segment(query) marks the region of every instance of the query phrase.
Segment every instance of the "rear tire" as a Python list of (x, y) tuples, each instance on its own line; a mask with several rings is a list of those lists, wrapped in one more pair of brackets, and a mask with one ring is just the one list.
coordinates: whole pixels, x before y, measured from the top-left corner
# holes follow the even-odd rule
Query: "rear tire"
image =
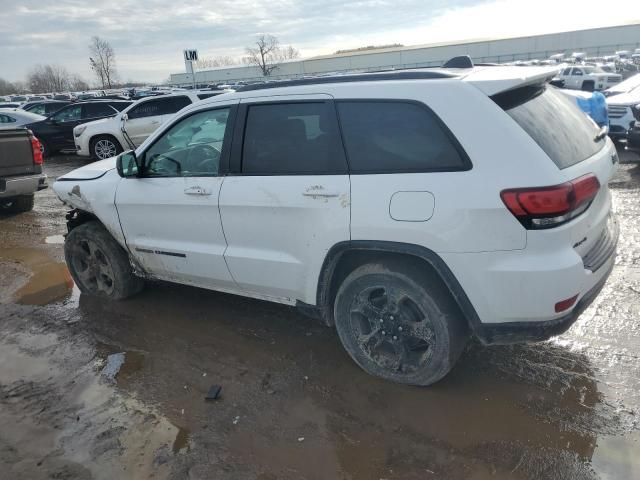
[(90, 143), (90, 154), (92, 159), (99, 160), (103, 160), (117, 155), (123, 151), (123, 149), (118, 140), (114, 137), (110, 135), (101, 135), (92, 139)]
[(134, 274), (127, 253), (101, 224), (95, 221), (91, 221), (82, 224), (72, 230), (65, 239), (64, 249), (66, 262), (73, 279), (80, 290), (84, 294), (117, 300), (123, 299), (139, 293), (144, 288), (144, 280)]
[(334, 313), (337, 331), (343, 345), (351, 357), (367, 373), (400, 383), (424, 386), (431, 385), (445, 376), (455, 364), (465, 346), (468, 336), (467, 326), (453, 299), (440, 282), (419, 268), (403, 262), (398, 264), (368, 264), (358, 268), (348, 275), (338, 290), (334, 307)]
[(34, 195), (33, 194), (29, 195), (23, 195), (7, 199), (2, 199), (2, 207), (6, 212), (15, 213), (20, 213), (27, 212), (32, 210), (34, 206)]

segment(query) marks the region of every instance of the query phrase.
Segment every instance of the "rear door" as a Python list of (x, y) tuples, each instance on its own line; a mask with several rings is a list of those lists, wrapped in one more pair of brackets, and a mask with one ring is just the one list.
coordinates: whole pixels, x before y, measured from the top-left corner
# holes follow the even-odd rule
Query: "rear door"
[(83, 122), (83, 104), (75, 104), (67, 107), (56, 113), (46, 121), (48, 124), (50, 135), (45, 140), (49, 145), (50, 149), (75, 149), (73, 137), (73, 128)]
[(228, 245), (225, 258), (232, 274), (241, 289), (250, 295), (290, 303), (300, 300), (314, 305), (319, 271), (326, 254), (332, 245), (350, 239), (350, 186), (347, 166), (340, 138), (334, 106), (329, 95), (253, 97), (243, 100), (239, 112), (239, 128), (234, 135), (231, 172), (224, 181), (220, 194), (220, 211)]
[(583, 85), (582, 84), (584, 73), (582, 69), (577, 67), (573, 67), (572, 70), (571, 77), (571, 81), (570, 79), (571, 85), (569, 85), (573, 88), (579, 88)]

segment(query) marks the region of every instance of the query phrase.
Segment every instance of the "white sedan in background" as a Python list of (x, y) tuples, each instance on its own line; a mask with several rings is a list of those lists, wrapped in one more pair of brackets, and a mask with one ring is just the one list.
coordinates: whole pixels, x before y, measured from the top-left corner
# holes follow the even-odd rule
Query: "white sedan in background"
[(15, 108), (8, 108), (4, 109), (0, 108), (0, 129), (7, 129), (18, 128), (28, 124), (44, 120), (46, 117)]

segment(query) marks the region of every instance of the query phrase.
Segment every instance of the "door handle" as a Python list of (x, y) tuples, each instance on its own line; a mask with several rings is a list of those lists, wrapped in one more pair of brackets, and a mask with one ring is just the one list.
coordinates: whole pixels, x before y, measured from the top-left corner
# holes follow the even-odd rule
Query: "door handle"
[(185, 189), (184, 188), (184, 193), (188, 195), (194, 195), (207, 196), (212, 194), (212, 191), (208, 189), (198, 186), (192, 186), (194, 187), (189, 187)]
[(151, 123), (152, 125), (156, 125), (160, 123), (159, 121), (152, 121)]

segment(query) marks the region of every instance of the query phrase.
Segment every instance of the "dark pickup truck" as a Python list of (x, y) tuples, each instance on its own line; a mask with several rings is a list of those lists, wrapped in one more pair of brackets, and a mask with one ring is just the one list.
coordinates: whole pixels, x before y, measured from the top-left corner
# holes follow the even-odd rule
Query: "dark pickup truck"
[(34, 206), (34, 192), (47, 188), (47, 178), (43, 171), (43, 156), (41, 144), (37, 138), (28, 129), (0, 129), (0, 211), (21, 212), (30, 211)]

